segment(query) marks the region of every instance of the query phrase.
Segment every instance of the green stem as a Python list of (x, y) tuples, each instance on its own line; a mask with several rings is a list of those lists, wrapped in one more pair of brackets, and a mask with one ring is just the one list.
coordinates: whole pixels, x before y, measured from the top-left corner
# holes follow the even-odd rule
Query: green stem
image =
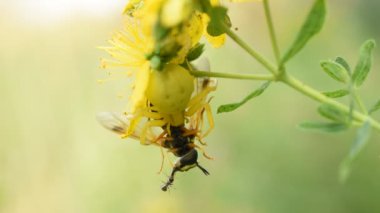
[(270, 11), (269, 0), (264, 0), (263, 2), (267, 23), (269, 30), (271, 41), (273, 49), (277, 64), (280, 64), (280, 52), (276, 37), (276, 35), (273, 24), (272, 17)]
[(362, 112), (362, 113), (367, 115), (368, 113), (367, 109), (366, 108), (358, 94), (356, 89), (354, 87), (352, 90), (352, 93), (354, 100), (358, 106), (359, 108)]
[[(347, 106), (324, 95), (320, 92), (300, 81), (292, 76), (288, 74), (284, 73), (279, 80), (289, 86), (301, 93), (321, 103), (328, 104), (337, 108), (338, 109), (343, 111), (350, 114), (350, 108)], [(225, 78), (234, 79), (257, 80), (276, 80), (275, 76), (270, 75), (266, 75), (256, 74), (257, 75), (249, 74), (244, 74), (226, 73), (203, 71), (190, 71), (191, 74), (197, 77), (210, 77)], [(373, 127), (380, 130), (380, 123), (365, 113), (361, 113), (357, 111), (353, 111), (353, 118), (358, 122), (362, 123), (368, 120)]]
[[(319, 102), (328, 104), (333, 106), (345, 112), (349, 113), (350, 110), (349, 107), (343, 104), (332, 99), (327, 97), (318, 91), (312, 88), (295, 78), (291, 76), (290, 75), (284, 74), (280, 80), (281, 81), (294, 89), (311, 98)], [(354, 111), (353, 114), (353, 118), (358, 121), (362, 123), (368, 120), (374, 128), (380, 130), (380, 123), (375, 120), (366, 114), (358, 112), (359, 111)]]
[(263, 57), (263, 56), (253, 49), (247, 44), (229, 28), (227, 27), (225, 27), (226, 34), (232, 39), (249, 54), (265, 67), (273, 74), (276, 74), (277, 72), (277, 68), (271, 64), (268, 60)]
[[(321, 103), (325, 103), (333, 106), (347, 113), (350, 113), (350, 108), (347, 106), (330, 98), (329, 98), (313, 88), (307, 85), (290, 75), (285, 72), (281, 72), (266, 59), (260, 54), (249, 46), (237, 35), (229, 29), (230, 28), (225, 27), (226, 34), (232, 39), (250, 55), (259, 62), (265, 67), (274, 75), (275, 79), (284, 83), (301, 93)], [(368, 120), (373, 127), (380, 130), (380, 123), (365, 113), (361, 113), (355, 110), (353, 112), (353, 118), (357, 121), (362, 123)], [(282, 69), (281, 67), (278, 69)]]
[(204, 71), (190, 71), (190, 74), (197, 77), (210, 77), (223, 78), (236, 79), (255, 80), (275, 80), (275, 77), (272, 75), (254, 74), (245, 74), (227, 73), (214, 72)]

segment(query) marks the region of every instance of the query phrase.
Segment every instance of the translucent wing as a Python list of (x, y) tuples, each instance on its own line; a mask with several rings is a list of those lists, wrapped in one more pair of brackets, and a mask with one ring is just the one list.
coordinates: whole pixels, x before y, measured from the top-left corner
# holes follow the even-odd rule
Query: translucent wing
[(102, 113), (98, 113), (96, 117), (99, 123), (104, 127), (116, 133), (121, 134), (125, 134), (127, 130), (129, 123), (129, 119), (127, 115), (123, 115), (122, 113), (110, 112), (100, 112)]
[[(197, 100), (200, 102), (207, 104), (193, 116), (191, 116), (190, 121), (190, 127), (192, 128), (199, 129), (197, 128), (202, 129), (203, 123), (203, 116), (207, 106), (209, 107), (208, 104), (212, 98), (208, 97), (209, 93), (215, 90), (217, 86), (217, 81), (215, 78), (205, 77), (198, 77), (196, 83), (196, 87), (195, 96), (201, 97), (202, 98)], [(195, 68), (200, 71), (210, 71), (210, 64), (208, 59), (206, 58), (201, 58)], [(208, 119), (211, 127), (212, 120), (211, 113), (211, 112), (208, 113)]]
[[(131, 115), (127, 115), (122, 113), (114, 112), (100, 112), (102, 113), (98, 113), (96, 117), (99, 123), (104, 127), (116, 133), (121, 135), (125, 135), (130, 124), (130, 120), (134, 117)], [(140, 138), (142, 130), (141, 126), (137, 126), (132, 134), (128, 136), (137, 140), (140, 140)], [(146, 142), (149, 144), (153, 143), (154, 140), (155, 142), (156, 137), (153, 133), (149, 131), (145, 136), (146, 138)]]
[[(215, 78), (205, 77), (198, 77), (197, 80), (197, 94), (201, 93), (203, 90), (209, 87), (216, 87), (217, 85), (217, 81)], [(201, 58), (196, 66), (196, 69), (202, 71), (210, 71), (210, 64), (208, 59), (206, 58)]]

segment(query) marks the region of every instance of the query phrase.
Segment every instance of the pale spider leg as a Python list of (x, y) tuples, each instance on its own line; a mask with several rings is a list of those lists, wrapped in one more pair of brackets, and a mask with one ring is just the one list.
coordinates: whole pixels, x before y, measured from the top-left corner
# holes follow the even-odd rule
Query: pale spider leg
[[(201, 103), (204, 103), (208, 93), (216, 89), (215, 87), (207, 87), (199, 93), (192, 97), (187, 106), (187, 110), (185, 112), (185, 117), (191, 117), (201, 109)], [(192, 129), (195, 124), (196, 128), (194, 129), (199, 129), (199, 125), (201, 116), (201, 113), (195, 116), (195, 120), (192, 120), (190, 126)]]
[(198, 127), (196, 127), (200, 130), (202, 130), (204, 125), (204, 121), (203, 117), (204, 115), (205, 109), (204, 107), (197, 113), (199, 114), (198, 117)]
[(141, 133), (140, 139), (140, 143), (144, 145), (146, 145), (146, 136), (145, 136), (149, 128), (154, 127), (161, 127), (167, 123), (163, 120), (149, 120), (151, 121), (147, 121), (144, 126)]
[(142, 114), (148, 118), (155, 120), (159, 120), (163, 122), (162, 123), (161, 127), (167, 126), (165, 131), (170, 135), (171, 135), (170, 126), (170, 116), (169, 118), (166, 114), (162, 114), (158, 112), (146, 111)]
[[(209, 124), (209, 129), (204, 134), (199, 137), (201, 138), (206, 137), (212, 130), (214, 127), (214, 122), (211, 110), (210, 104), (206, 102), (204, 103), (200, 103), (196, 105), (189, 109), (189, 114), (193, 113), (193, 114), (197, 112), (199, 110), (205, 110), (206, 112)], [(203, 127), (203, 112), (201, 111), (200, 119), (201, 127)], [(194, 111), (195, 110), (197, 111)]]
[(159, 174), (162, 172), (164, 164), (165, 159), (165, 155), (162, 145), (160, 145), (160, 149), (162, 160), (161, 161), (161, 165), (159, 170), (158, 173)]
[(201, 147), (195, 144), (193, 144), (191, 145), (198, 149), (202, 152), (203, 156), (210, 160), (214, 160), (214, 158), (206, 154), (205, 150)]
[(191, 118), (190, 129), (194, 129), (198, 131), (199, 131), (200, 127), (199, 123), (200, 124), (202, 114), (201, 111), (199, 111), (195, 113), (197, 114), (195, 116), (194, 114)]
[(195, 105), (193, 104), (201, 101), (201, 99), (205, 99), (210, 92), (216, 90), (216, 87), (212, 86), (213, 87), (207, 87), (201, 90), (201, 91), (191, 98), (188, 104), (189, 105)]
[[(209, 132), (214, 128), (214, 124), (212, 114), (211, 108), (209, 104), (213, 98), (214, 97), (210, 97), (207, 102), (203, 108), (199, 113), (200, 113), (199, 120), (201, 127), (199, 128), (203, 129), (204, 123), (203, 114), (204, 116), (205, 111), (206, 111), (209, 123), (210, 130), (209, 128), (208, 132)], [(217, 89), (215, 88), (217, 87), (212, 87), (210, 91)], [(208, 134), (207, 132), (206, 136)]]
[(170, 136), (171, 134), (170, 128), (171, 124), (171, 120), (170, 115), (164, 114), (157, 112), (147, 111), (143, 113), (144, 115), (145, 116), (151, 119), (164, 121), (166, 123), (161, 126), (162, 127), (166, 126), (165, 132), (166, 131)]
[(196, 128), (193, 130), (196, 131), (195, 137), (197, 138), (201, 145), (202, 144), (203, 146), (207, 146), (207, 143), (202, 140), (201, 136), (200, 131), (202, 128), (203, 127), (199, 127), (201, 123), (201, 126), (203, 126), (203, 109), (202, 111), (197, 113), (198, 114), (196, 118), (197, 122), (196, 120)]
[[(170, 157), (168, 157), (166, 158), (171, 166), (171, 167), (175, 167), (174, 166), (173, 162), (168, 158)], [(165, 141), (169, 141), (174, 139), (171, 137), (165, 137)], [(166, 153), (171, 152), (172, 152), (173, 149), (166, 147), (168, 149)], [(162, 145), (161, 143), (161, 147), (164, 147)]]
[[(203, 125), (203, 120), (204, 104), (206, 103), (197, 103), (196, 105), (192, 106), (185, 112), (186, 116), (190, 116), (188, 117), (194, 116), (195, 113), (195, 129), (198, 133), (200, 131)], [(207, 145), (207, 144), (203, 142), (200, 138), (201, 136), (197, 134), (198, 136), (199, 142), (203, 145)]]
[(207, 136), (214, 128), (214, 120), (212, 114), (211, 108), (209, 104), (207, 102), (204, 106), (204, 108), (206, 112), (207, 117), (209, 125), (209, 127), (207, 131), (202, 135), (201, 134), (201, 138), (203, 138)]
[(136, 127), (142, 118), (141, 114), (139, 113), (137, 113), (135, 117), (130, 120), (130, 123), (127, 129), (126, 133), (121, 136), (122, 138), (126, 138), (132, 134), (133, 134), (133, 131), (134, 133)]
[(192, 97), (188, 103), (188, 108), (194, 105), (195, 105), (200, 102), (204, 102), (202, 101), (207, 97), (208, 93), (212, 90), (206, 89), (197, 94), (193, 97)]
[(163, 139), (164, 139), (165, 134), (167, 134), (166, 130), (165, 132), (164, 130), (154, 141), (154, 143), (158, 143), (160, 146), (162, 145), (161, 142), (159, 144), (158, 142), (162, 140)]
[(166, 130), (165, 131), (167, 132), (170, 137), (171, 135), (170, 122), (169, 125), (167, 121)]
[(210, 97), (207, 102), (204, 106), (200, 113), (200, 117), (201, 129), (203, 129), (204, 122), (203, 121), (203, 115), (206, 110), (207, 120), (208, 118), (209, 129), (204, 134), (199, 137), (201, 143), (204, 143), (201, 140), (200, 138), (202, 138), (206, 137), (214, 128), (214, 120), (212, 115), (212, 111), (209, 103), (210, 103), (213, 98), (214, 97)]
[[(172, 168), (174, 167), (174, 165), (172, 161), (168, 158), (168, 161)], [(166, 151), (169, 152), (171, 152), (171, 150)]]
[(187, 110), (185, 111), (185, 115), (186, 117), (190, 117), (192, 116), (200, 110), (201, 110), (205, 102), (198, 102), (196, 103), (192, 104), (194, 105), (187, 105), (189, 106)]
[(134, 119), (133, 117), (130, 121), (130, 123), (125, 136), (126, 137), (133, 133), (136, 127), (139, 123), (143, 117), (145, 117), (149, 119), (152, 119), (157, 120), (162, 119), (163, 116), (159, 113), (150, 111), (146, 109), (145, 108), (143, 112), (143, 110), (138, 110), (135, 114)]
[(207, 143), (202, 140), (204, 139), (199, 137), (201, 136), (197, 135), (196, 137), (197, 139), (202, 145), (207, 146)]
[(186, 137), (187, 136), (192, 135), (196, 135), (198, 131), (197, 129), (187, 130), (187, 128), (182, 136)]
[(216, 89), (216, 87), (208, 87), (206, 88), (191, 99), (188, 104), (187, 107), (188, 108), (185, 113), (185, 116), (191, 117), (196, 112), (201, 109), (203, 104), (206, 102), (205, 100), (208, 94)]
[(143, 115), (148, 118), (156, 120), (162, 119), (164, 116), (161, 114), (157, 112), (147, 111), (145, 111), (141, 113)]
[(199, 133), (198, 138), (200, 141), (202, 145), (203, 143), (201, 139), (201, 138), (205, 137), (211, 132), (214, 127), (214, 121), (212, 115), (211, 108), (209, 104), (213, 97), (210, 97), (208, 101), (204, 106), (198, 113), (198, 123), (196, 124), (200, 124), (200, 127), (197, 127), (197, 129), (202, 130), (204, 125), (204, 121), (203, 117), (206, 110), (206, 113), (208, 118), (209, 128), (203, 136), (202, 135), (200, 130)]
[(161, 157), (162, 157), (160, 169), (159, 168), (158, 174), (160, 174), (162, 172), (165, 158), (165, 154), (163, 150), (163, 146), (162, 143), (164, 139), (165, 141), (164, 137), (166, 133), (167, 134), (165, 131), (161, 133), (154, 142), (155, 143), (159, 145), (160, 147)]

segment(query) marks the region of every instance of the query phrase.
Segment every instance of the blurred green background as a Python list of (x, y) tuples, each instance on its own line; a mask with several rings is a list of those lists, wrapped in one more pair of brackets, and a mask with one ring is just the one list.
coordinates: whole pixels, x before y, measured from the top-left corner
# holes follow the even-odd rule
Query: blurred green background
[[(296, 125), (305, 120), (320, 119), (315, 110), (319, 104), (283, 85), (275, 84), (261, 96), (233, 113), (215, 115), (216, 128), (207, 139), (208, 145), (207, 150), (216, 160), (200, 159), (201, 164), (209, 170), (211, 175), (206, 177), (198, 170), (178, 174), (174, 186), (170, 192), (161, 192), (160, 187), (170, 171), (169, 164), (161, 175), (157, 175), (161, 160), (159, 148), (145, 147), (132, 140), (122, 140), (101, 127), (95, 120), (96, 113), (102, 111), (121, 111), (126, 105), (126, 98), (120, 99), (116, 96), (128, 87), (123, 79), (108, 82), (100, 85), (95, 81), (106, 77), (106, 71), (99, 69), (100, 58), (108, 55), (95, 47), (105, 45), (113, 32), (121, 27), (121, 13), (124, 2), (116, 1), (52, 1), (11, 0), (0, 2), (2, 10), (0, 17), (0, 116), (0, 212), (171, 212), (251, 212), (266, 213), (289, 212), (380, 212), (380, 153), (379, 132), (374, 132), (368, 145), (353, 165), (353, 172), (345, 185), (338, 184), (337, 173), (339, 164), (349, 150), (355, 131), (333, 135), (302, 131)], [(348, 59), (353, 67), (356, 61), (360, 44), (368, 38), (374, 38), (380, 43), (380, 0), (359, 1), (349, 0), (328, 1), (328, 18), (323, 30), (287, 67), (290, 72), (312, 86), (323, 91), (337, 89), (335, 82), (325, 75), (319, 67), (319, 60), (332, 59), (339, 55)], [(261, 3), (230, 4), (231, 18), (240, 35), (273, 60)], [(293, 39), (311, 5), (311, 0), (272, 1), (273, 14), (282, 52)], [(219, 49), (207, 49), (206, 53), (211, 60), (212, 70), (222, 72), (263, 73), (264, 69), (250, 58), (229, 40), (225, 46)], [(220, 104), (238, 101), (260, 84), (259, 82), (220, 80), (212, 105), (214, 112)], [(375, 52), (374, 68), (362, 90), (364, 101), (369, 105), (379, 98), (379, 75), (380, 53), (379, 47)]]

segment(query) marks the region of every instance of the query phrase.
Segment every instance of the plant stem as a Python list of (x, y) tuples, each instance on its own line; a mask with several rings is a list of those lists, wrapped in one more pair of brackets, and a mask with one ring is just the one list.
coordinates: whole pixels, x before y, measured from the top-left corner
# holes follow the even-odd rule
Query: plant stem
[(271, 64), (268, 60), (263, 57), (263, 56), (253, 49), (247, 44), (229, 28), (227, 27), (225, 27), (226, 34), (232, 39), (249, 54), (254, 58), (266, 68), (273, 74), (276, 74), (277, 72), (277, 68)]
[[(295, 78), (287, 74), (284, 74), (280, 80), (281, 81), (294, 89), (311, 98), (319, 102), (328, 104), (333, 106), (345, 112), (349, 113), (349, 107), (343, 104), (332, 99), (327, 97), (318, 91), (312, 88)], [(374, 128), (380, 130), (380, 123), (375, 120), (366, 114), (358, 112), (359, 111), (354, 111), (353, 114), (353, 118), (358, 121), (362, 123), (368, 120)]]
[(270, 11), (269, 0), (264, 0), (263, 2), (267, 23), (269, 30), (271, 41), (273, 49), (274, 54), (276, 59), (277, 64), (280, 64), (280, 52), (276, 37), (276, 35), (273, 24), (272, 17)]
[[(260, 54), (249, 46), (237, 35), (229, 29), (230, 28), (225, 27), (226, 34), (232, 39), (250, 55), (265, 67), (273, 74), (276, 81), (280, 81), (286, 84), (301, 93), (321, 103), (329, 104), (347, 113), (350, 113), (350, 108), (347, 106), (324, 95), (322, 93), (307, 85), (290, 75), (285, 72), (281, 72), (282, 67), (278, 68), (278, 69), (274, 66), (266, 59)], [(362, 123), (368, 120), (373, 127), (380, 130), (380, 123), (372, 118), (366, 113), (361, 113), (355, 110), (353, 112), (353, 118), (358, 121)]]
[(368, 113), (368, 112), (359, 95), (358, 94), (356, 89), (354, 87), (352, 90), (352, 93), (354, 100), (358, 106), (359, 108), (362, 112), (362, 113), (367, 115)]
[(204, 71), (189, 71), (193, 76), (200, 77), (212, 77), (223, 78), (236, 79), (255, 80), (275, 80), (275, 78), (273, 75), (255, 74), (245, 74), (227, 73), (214, 72)]

